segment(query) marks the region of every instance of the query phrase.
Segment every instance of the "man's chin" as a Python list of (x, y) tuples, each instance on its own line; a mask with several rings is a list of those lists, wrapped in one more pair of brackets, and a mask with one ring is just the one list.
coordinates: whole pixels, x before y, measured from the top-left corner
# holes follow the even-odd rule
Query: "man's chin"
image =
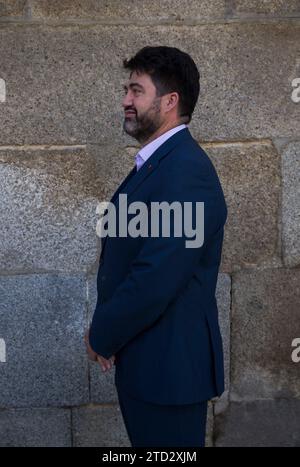
[(134, 137), (136, 134), (136, 130), (137, 132), (136, 126), (131, 124), (132, 123), (128, 120), (127, 122), (125, 119), (123, 126), (124, 131), (130, 136)]

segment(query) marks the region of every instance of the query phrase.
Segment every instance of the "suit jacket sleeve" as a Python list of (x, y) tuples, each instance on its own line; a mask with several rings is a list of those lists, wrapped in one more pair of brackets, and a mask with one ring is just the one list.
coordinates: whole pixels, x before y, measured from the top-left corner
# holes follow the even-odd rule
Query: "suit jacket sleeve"
[[(192, 168), (190, 163), (181, 167), (177, 165), (168, 173), (163, 182), (159, 184), (151, 195), (151, 201), (166, 201), (170, 203), (174, 201), (192, 201), (193, 220), (196, 212), (196, 201), (204, 203), (204, 242), (200, 248), (186, 248), (185, 241), (192, 238), (184, 234), (178, 238), (174, 234), (174, 226), (171, 222), (171, 237), (145, 237), (138, 256), (132, 262), (130, 271), (123, 282), (116, 289), (111, 299), (101, 304), (97, 303), (90, 329), (90, 345), (96, 353), (108, 359), (132, 339), (144, 330), (154, 324), (164, 312), (170, 302), (174, 300), (187, 284), (191, 278), (204, 253), (205, 249), (213, 237), (225, 223), (224, 212), (221, 208), (219, 188), (214, 174), (204, 165), (196, 164)], [(151, 211), (148, 211), (148, 225), (151, 225)]]

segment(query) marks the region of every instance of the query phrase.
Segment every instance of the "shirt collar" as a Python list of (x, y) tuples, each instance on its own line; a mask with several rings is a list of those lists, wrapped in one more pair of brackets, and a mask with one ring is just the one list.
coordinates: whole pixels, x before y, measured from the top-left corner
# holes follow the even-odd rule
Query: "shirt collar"
[(142, 148), (141, 148), (136, 156), (137, 159), (139, 157), (138, 156), (145, 162), (158, 148), (160, 146), (168, 139), (176, 133), (181, 130), (187, 127), (187, 125), (185, 124), (181, 124), (164, 133), (146, 145)]

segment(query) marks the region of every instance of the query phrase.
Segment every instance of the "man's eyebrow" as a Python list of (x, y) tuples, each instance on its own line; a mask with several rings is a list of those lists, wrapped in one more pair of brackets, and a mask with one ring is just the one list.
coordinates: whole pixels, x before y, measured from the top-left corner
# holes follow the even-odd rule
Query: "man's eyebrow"
[[(130, 88), (137, 87), (143, 90), (144, 90), (144, 87), (140, 84), (136, 82), (133, 82), (129, 84), (129, 89)], [(123, 87), (125, 90), (128, 89), (128, 86), (126, 85), (123, 86)]]

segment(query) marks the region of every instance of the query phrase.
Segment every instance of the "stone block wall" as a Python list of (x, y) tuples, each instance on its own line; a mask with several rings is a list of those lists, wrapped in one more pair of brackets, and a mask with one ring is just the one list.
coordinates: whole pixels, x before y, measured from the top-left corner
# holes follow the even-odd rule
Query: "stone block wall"
[(129, 446), (113, 382), (113, 372), (103, 374), (99, 366), (88, 363), (82, 338), (96, 304), (96, 279), (100, 249), (99, 239), (96, 235), (98, 201), (108, 200), (133, 165), (138, 145), (122, 131), (122, 85), (127, 76), (122, 69), (122, 60), (146, 45), (164, 45), (175, 46), (190, 53), (200, 69), (201, 92), (190, 130), (212, 159), (220, 176), (228, 206), (228, 217), (217, 294), (225, 352), (226, 390), (221, 399), (210, 401), (206, 446), (300, 446), (300, 362), (292, 360), (293, 340), (300, 336), (300, 0), (153, 0), (110, 1), (98, 0), (3, 0), (0, 6), (0, 246), (0, 446)]

